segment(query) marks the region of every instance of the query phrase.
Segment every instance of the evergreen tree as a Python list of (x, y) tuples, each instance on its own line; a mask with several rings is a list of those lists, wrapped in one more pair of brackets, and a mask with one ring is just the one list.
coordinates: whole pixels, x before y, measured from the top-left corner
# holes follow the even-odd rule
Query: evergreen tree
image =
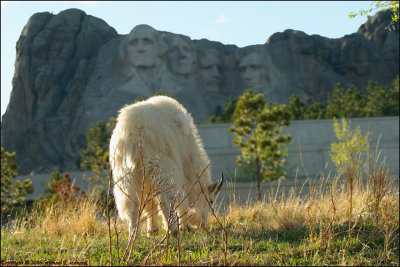
[(326, 115), (326, 111), (325, 107), (322, 103), (318, 102), (316, 102), (309, 104), (306, 108), (305, 114), (304, 115), (304, 119), (324, 119)]
[(235, 108), (237, 101), (234, 97), (230, 97), (227, 102), (222, 109), (218, 106), (215, 112), (210, 117), (207, 121), (207, 123), (228, 123), (232, 122), (232, 118)]
[(255, 178), (257, 182), (257, 199), (261, 201), (261, 180), (267, 180), (272, 181), (281, 178), (286, 178), (287, 175), (284, 169), (286, 162), (287, 151), (283, 148), (291, 139), (290, 135), (281, 135), (282, 129), (289, 125), (290, 115), (285, 105), (281, 105), (265, 104), (264, 94), (255, 94), (250, 88), (238, 99), (234, 113), (234, 125), (230, 127), (230, 131), (235, 133), (233, 144), (241, 149), (241, 156), (239, 156), (237, 162), (239, 165), (248, 164), (253, 160), (255, 161)]
[(15, 152), (10, 153), (6, 151), (1, 146), (1, 213), (2, 215), (11, 211), (11, 208), (15, 205), (22, 205), (26, 203), (26, 195), (33, 193), (34, 189), (31, 180), (26, 179), (22, 182), (16, 180), (14, 184), (12, 180), (16, 178), (18, 174), (18, 167), (16, 161), (16, 156)]
[(63, 177), (61, 175), (58, 169), (57, 170), (56, 166), (50, 174), (50, 182), (46, 182), (45, 194), (45, 198), (51, 202), (49, 203), (52, 203), (59, 199), (58, 198), (56, 192), (54, 188), (54, 184), (62, 180)]
[(364, 117), (365, 98), (357, 88), (351, 85), (345, 93), (344, 90), (339, 83), (337, 83), (331, 95), (328, 92), (326, 111), (326, 117), (328, 118), (341, 117), (339, 118), (352, 117)]
[(392, 90), (390, 87), (381, 85), (375, 82), (370, 81), (367, 87), (367, 93), (365, 109), (365, 115), (368, 117), (393, 116), (399, 116), (399, 83), (398, 77), (393, 83), (394, 87)]
[(103, 162), (103, 156), (108, 150), (108, 140), (109, 136), (107, 132), (107, 127), (105, 123), (100, 121), (95, 125), (91, 125), (89, 131), (85, 134), (86, 142), (86, 148), (81, 150), (81, 162), (80, 166), (82, 170), (87, 170), (99, 167), (99, 166), (108, 161)]
[(86, 144), (86, 148), (81, 150), (81, 169), (85, 170), (89, 170), (93, 171), (93, 176), (88, 178), (84, 177), (84, 179), (87, 179), (94, 195), (98, 194), (102, 195), (106, 195), (106, 190), (108, 183), (106, 178), (109, 172), (109, 143), (113, 129), (115, 128), (116, 122), (115, 118), (111, 117), (108, 123), (104, 123), (100, 121), (95, 125), (92, 125), (89, 130), (85, 135), (87, 143)]
[(289, 100), (288, 107), (288, 111), (290, 115), (290, 119), (293, 120), (300, 120), (304, 119), (305, 107), (304, 103), (301, 100), (297, 95), (292, 95)]

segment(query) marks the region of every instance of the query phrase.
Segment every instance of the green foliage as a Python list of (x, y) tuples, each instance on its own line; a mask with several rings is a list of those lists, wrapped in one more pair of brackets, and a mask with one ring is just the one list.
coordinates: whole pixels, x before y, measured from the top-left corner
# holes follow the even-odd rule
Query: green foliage
[(364, 92), (359, 91), (356, 87), (351, 86), (345, 91), (339, 83), (335, 85), (332, 93), (328, 93), (326, 106), (319, 102), (313, 102), (310, 98), (305, 105), (297, 96), (293, 95), (291, 97), (288, 104), (288, 109), (292, 120), (307, 119), (328, 119), (337, 118), (368, 117), (391, 116), (399, 116), (399, 105), (398, 101), (399, 97), (399, 76), (398, 76), (393, 82), (393, 88), (370, 81)]
[(140, 95), (141, 96), (137, 96), (134, 101), (134, 103), (140, 102), (145, 100), (145, 98), (144, 97)]
[(399, 74), (393, 82), (393, 90), (399, 94), (399, 85), (400, 87), (399, 82)]
[(35, 200), (35, 205), (39, 207), (40, 208), (44, 208), (49, 206), (55, 203), (60, 200), (58, 196), (54, 187), (54, 185), (62, 180), (62, 177), (58, 169), (57, 170), (56, 166), (50, 174), (50, 181), (46, 182), (45, 193), (44, 197), (40, 194)]
[(167, 96), (166, 92), (162, 89), (160, 89), (160, 90), (156, 92), (153, 96)]
[(297, 95), (292, 95), (289, 100), (288, 107), (288, 111), (290, 115), (290, 119), (293, 120), (300, 120), (304, 119), (305, 109), (306, 111), (306, 106)]
[(361, 9), (357, 12), (359, 13), (354, 13), (354, 11), (350, 12), (348, 18), (353, 18), (357, 16), (357, 15), (364, 16), (370, 14), (373, 10), (380, 11), (384, 11), (390, 9), (392, 12), (392, 17), (391, 15), (392, 23), (397, 22), (399, 18), (399, 1), (373, 1), (375, 2), (373, 6), (367, 9)]
[(287, 107), (290, 117), (291, 120), (314, 119), (324, 119), (326, 116), (326, 111), (325, 107), (322, 103), (318, 102), (313, 102), (312, 99), (308, 99), (308, 101), (304, 104), (301, 100), (297, 95), (292, 95), (289, 100)]
[[(160, 89), (160, 90), (156, 92), (153, 96), (159, 96), (163, 95), (165, 96), (167, 95), (165, 91), (162, 89)], [(140, 102), (145, 100), (145, 97), (144, 97), (140, 95), (141, 96), (138, 96), (135, 98), (134, 103)]]
[[(393, 82), (393, 87), (386, 86), (370, 81), (367, 87), (362, 91), (351, 85), (346, 91), (339, 83), (335, 85), (332, 93), (328, 93), (326, 105), (319, 102), (314, 102), (309, 98), (305, 104), (297, 95), (292, 95), (286, 105), (291, 120), (314, 119), (331, 119), (335, 117), (341, 118), (364, 117), (395, 116), (399, 116), (399, 75)], [(226, 123), (233, 122), (233, 112), (237, 102), (232, 96), (221, 110), (219, 107), (210, 117), (206, 123)]]
[(307, 105), (306, 110), (304, 115), (304, 119), (322, 119), (326, 118), (326, 110), (323, 104), (319, 102), (312, 102)]
[(89, 178), (83, 177), (89, 181), (89, 186), (96, 192), (101, 194), (105, 194), (106, 189), (108, 185), (106, 178), (109, 170), (109, 143), (112, 131), (115, 127), (116, 123), (116, 118), (111, 117), (108, 123), (104, 123), (100, 121), (95, 125), (92, 125), (89, 130), (85, 135), (86, 139), (86, 148), (81, 150), (81, 169), (86, 170), (90, 170), (94, 173), (92, 177)]
[(235, 133), (233, 144), (241, 149), (241, 155), (237, 161), (239, 165), (249, 164), (252, 159), (260, 164), (254, 172), (257, 178), (261, 173), (263, 180), (274, 180), (286, 177), (286, 173), (283, 169), (286, 163), (286, 159), (287, 152), (283, 148), (291, 139), (290, 135), (281, 135), (282, 129), (289, 125), (290, 116), (285, 105), (280, 105), (266, 104), (263, 94), (256, 94), (249, 88), (243, 95), (239, 97), (234, 113), (234, 125), (230, 127), (230, 131)]
[(358, 117), (364, 117), (365, 115), (364, 109), (366, 100), (364, 96), (358, 91), (356, 87), (352, 86), (349, 87), (345, 93), (343, 89), (340, 84), (336, 84), (332, 94), (328, 94), (326, 110), (326, 115), (328, 118), (341, 117), (339, 118)]
[(374, 82), (369, 82), (367, 89), (368, 94), (366, 98), (365, 113), (367, 117), (388, 116), (399, 116), (399, 75), (393, 83), (393, 89), (387, 86), (382, 86)]
[(350, 164), (350, 167), (355, 168), (362, 164), (361, 153), (369, 150), (369, 132), (364, 137), (362, 134), (359, 126), (353, 130), (351, 130), (345, 118), (342, 118), (342, 122), (341, 127), (336, 119), (334, 119), (334, 131), (338, 141), (331, 144), (331, 151), (330, 156), (337, 169), (342, 171), (346, 164)]
[(23, 182), (17, 181), (13, 184), (12, 179), (16, 179), (18, 171), (18, 167), (16, 161), (16, 156), (15, 152), (10, 153), (6, 151), (1, 146), (1, 213), (8, 213), (14, 205), (22, 205), (26, 203), (26, 195), (33, 193), (34, 189), (32, 183), (29, 179), (25, 179)]
[(90, 169), (97, 168), (103, 164), (103, 158), (98, 156), (101, 156), (108, 150), (107, 141), (108, 137), (107, 132), (107, 127), (105, 123), (100, 121), (95, 125), (91, 125), (89, 131), (85, 134), (86, 142), (86, 149), (81, 149), (81, 162), (80, 166), (82, 170), (86, 170)]
[(233, 97), (230, 97), (227, 102), (222, 109), (218, 106), (215, 112), (209, 118), (206, 123), (229, 123), (233, 121), (232, 117), (234, 112), (237, 100)]
[(59, 201), (59, 197), (58, 197), (56, 192), (54, 188), (54, 186), (56, 183), (61, 181), (63, 177), (61, 175), (58, 169), (56, 167), (52, 170), (54, 171), (50, 173), (50, 182), (46, 182), (45, 195), (45, 199), (46, 199), (48, 203), (54, 203), (57, 201)]

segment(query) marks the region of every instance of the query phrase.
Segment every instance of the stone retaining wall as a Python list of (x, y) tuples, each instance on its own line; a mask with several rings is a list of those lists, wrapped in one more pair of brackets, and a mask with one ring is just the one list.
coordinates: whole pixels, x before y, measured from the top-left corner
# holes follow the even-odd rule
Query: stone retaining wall
[[(334, 173), (336, 169), (330, 158), (330, 145), (337, 140), (333, 128), (333, 120), (327, 119), (325, 120), (306, 120), (292, 121), (290, 126), (285, 129), (284, 133), (290, 133), (292, 137), (292, 142), (288, 148), (288, 161), (289, 179), (296, 176), (296, 171), (299, 178), (305, 178), (307, 173), (310, 178), (318, 177), (325, 169), (325, 173)], [(399, 117), (377, 117), (375, 118), (355, 118), (347, 120), (352, 130), (359, 125), (363, 135), (370, 131), (371, 145), (371, 153), (375, 152), (376, 146), (379, 138), (379, 150), (383, 149), (380, 158), (386, 157), (386, 163), (391, 166), (391, 174), (399, 177)], [(211, 160), (212, 165), (211, 168), (214, 179), (220, 176), (222, 171), (225, 173), (234, 173), (234, 169), (237, 168), (235, 160), (240, 153), (239, 149), (232, 145), (234, 134), (229, 132), (229, 128), (230, 124), (198, 125), (199, 133), (204, 143), (205, 148)], [(302, 162), (303, 160), (305, 169), (304, 170)]]
[[(309, 177), (315, 179), (319, 179), (324, 169), (326, 174), (330, 173), (334, 176), (335, 168), (329, 157), (330, 144), (336, 140), (333, 128), (333, 120), (303, 120), (299, 121), (293, 121), (289, 127), (285, 129), (285, 133), (291, 133), (293, 141), (288, 149), (289, 156), (288, 157), (289, 177), (280, 184), (288, 190), (296, 184), (301, 186), (306, 180), (307, 176), (302, 163), (303, 161)], [(235, 160), (240, 151), (232, 145), (234, 135), (228, 131), (230, 124), (211, 124), (209, 125), (198, 125), (198, 129), (206, 150), (211, 160), (211, 167), (213, 179), (218, 179), (223, 171), (226, 178), (233, 180), (236, 166)], [(379, 138), (379, 147), (382, 151), (380, 158), (386, 157), (386, 162), (391, 168), (391, 174), (397, 178), (395, 184), (398, 188), (399, 166), (399, 117), (380, 117), (378, 118), (359, 118), (351, 119), (349, 124), (353, 130), (358, 124), (363, 134), (370, 132), (371, 140), (371, 152), (374, 152)], [(27, 197), (31, 200), (40, 194), (44, 194), (45, 184), (49, 179), (49, 174), (42, 174), (38, 175), (26, 175), (18, 177), (20, 179), (30, 178), (35, 186), (35, 193)], [(235, 195), (240, 197), (242, 204), (249, 195), (251, 200), (255, 200), (255, 185), (250, 183), (236, 183), (235, 188), (236, 188)], [(87, 184), (82, 178), (83, 175), (91, 176), (91, 172), (70, 172), (70, 176), (75, 179), (76, 185), (87, 190)], [(220, 197), (226, 200), (232, 199), (233, 187), (225, 185), (221, 193)], [(272, 187), (277, 187), (277, 183), (273, 183)], [(264, 184), (267, 187), (271, 185)]]

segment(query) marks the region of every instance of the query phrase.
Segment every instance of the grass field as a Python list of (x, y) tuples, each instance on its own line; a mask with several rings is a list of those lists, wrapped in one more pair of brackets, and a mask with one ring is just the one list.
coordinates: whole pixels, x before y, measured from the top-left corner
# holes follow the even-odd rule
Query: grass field
[(384, 164), (370, 168), (369, 173), (359, 174), (348, 168), (344, 174), (331, 177), (322, 177), (318, 181), (309, 180), (310, 194), (301, 197), (292, 192), (286, 195), (271, 191), (266, 201), (236, 205), (234, 201), (229, 207), (215, 206), (215, 213), (210, 214), (206, 228), (197, 230), (179, 232), (177, 236), (168, 234), (163, 229), (158, 235), (147, 237), (144, 232), (136, 236), (129, 247), (128, 226), (117, 218), (113, 209), (108, 217), (106, 208), (90, 197), (81, 202), (71, 201), (61, 202), (44, 209), (21, 213), (16, 219), (1, 227), (1, 265), (98, 265), (180, 265), (376, 265), (399, 265), (399, 189), (392, 186), (392, 179)]

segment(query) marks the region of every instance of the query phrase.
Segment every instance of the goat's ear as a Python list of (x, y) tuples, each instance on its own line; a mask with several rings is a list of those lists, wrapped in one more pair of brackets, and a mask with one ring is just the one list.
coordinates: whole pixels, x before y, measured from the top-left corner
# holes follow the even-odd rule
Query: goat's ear
[(217, 181), (208, 186), (208, 191), (211, 193), (216, 193), (218, 188), (218, 184), (219, 182)]

